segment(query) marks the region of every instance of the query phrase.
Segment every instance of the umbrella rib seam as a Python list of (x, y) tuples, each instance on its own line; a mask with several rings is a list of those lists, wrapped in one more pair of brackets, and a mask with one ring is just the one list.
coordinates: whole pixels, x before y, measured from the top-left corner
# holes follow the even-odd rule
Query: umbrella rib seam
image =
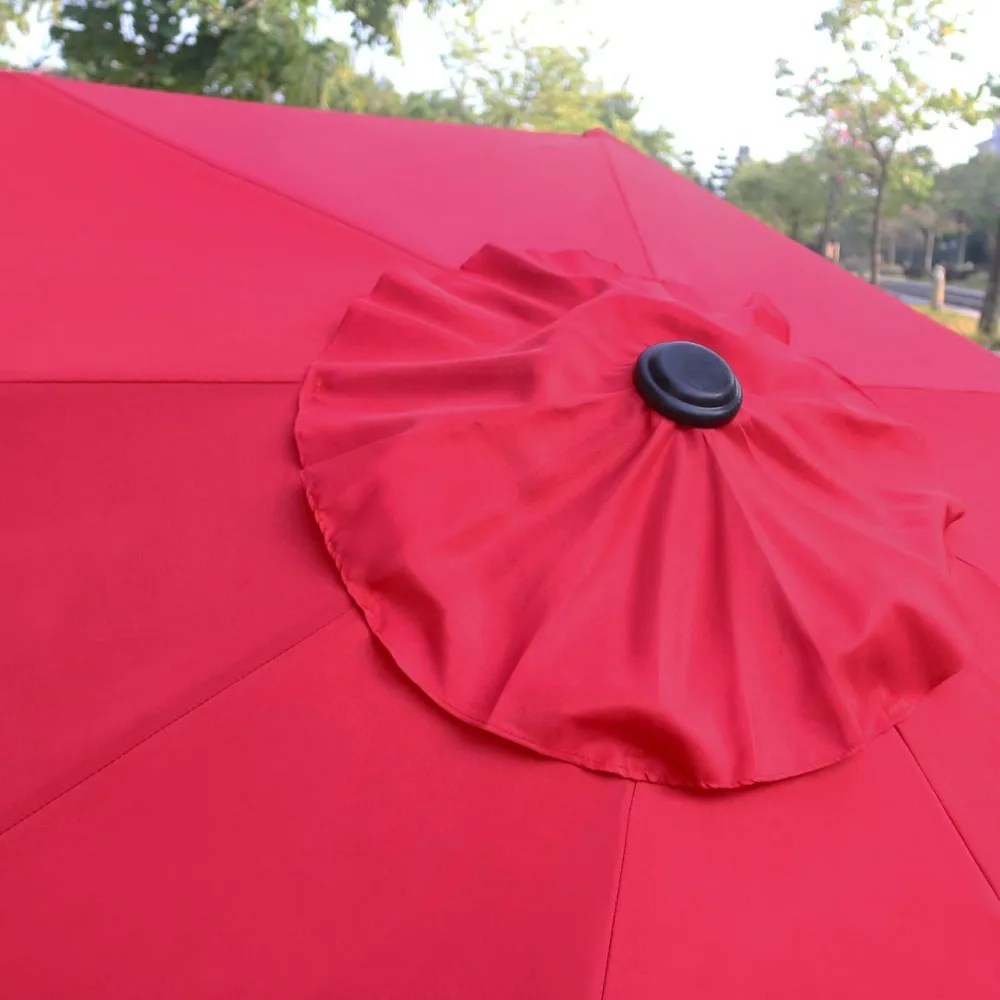
[(972, 849), (967, 839), (933, 783), (901, 728), (897, 725), (895, 729), (904, 747), (913, 761), (960, 841), (995, 897), (1000, 901), (1000, 893), (990, 876)]
[(285, 648), (231, 680), (215, 691), (161, 725), (101, 765), (68, 786), (0, 831), (0, 838), (45, 810), (59, 800), (123, 759), (137, 749), (165, 732), (173, 726), (240, 684), (264, 668), (280, 659), (351, 613), (354, 607), (349, 607), (340, 611)]
[(991, 396), (1000, 395), (1000, 389), (966, 388), (940, 388), (923, 385), (893, 384), (878, 384), (857, 382), (856, 385), (863, 390), (887, 391), (900, 390), (911, 392), (922, 392), (935, 394), (950, 393), (961, 395), (980, 395)]
[(642, 252), (650, 277), (655, 279), (659, 277), (653, 263), (652, 258), (643, 238), (641, 231), (607, 145), (608, 142), (613, 140), (601, 133), (596, 138), (601, 143), (602, 154), (631, 226), (638, 244)]
[(261, 180), (249, 176), (227, 165), (220, 163), (196, 150), (120, 116), (105, 108), (92, 104), (77, 94), (69, 92), (40, 76), (30, 75), (27, 79), (56, 94), (118, 125), (174, 151), (226, 176), (286, 201), (323, 218), (341, 225), (377, 242), (438, 268), (445, 267), (442, 263), (429, 257), (424, 254), (364, 228), (308, 201), (295, 196)]
[(42, 385), (46, 386), (107, 385), (180, 385), (189, 386), (204, 385), (208, 386), (229, 385), (264, 386), (301, 385), (303, 379), (255, 379), (251, 378), (235, 379), (138, 377), (102, 378), (8, 378), (0, 377), (0, 385)]
[(608, 987), (616, 922), (621, 896), (624, 872), (633, 807), (637, 792), (638, 783), (633, 780), (626, 816), (621, 855), (611, 921), (605, 966), (602, 985), (601, 1000), (605, 1000)]

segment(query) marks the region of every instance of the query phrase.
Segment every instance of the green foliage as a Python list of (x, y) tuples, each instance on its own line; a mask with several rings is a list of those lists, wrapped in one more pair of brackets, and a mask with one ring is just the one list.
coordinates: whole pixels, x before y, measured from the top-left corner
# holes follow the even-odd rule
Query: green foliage
[[(352, 34), (357, 44), (370, 46), (383, 45), (395, 53), (398, 49), (397, 21), (401, 11), (410, 5), (411, 0), (337, 0), (334, 4), (336, 9), (353, 15)], [(419, 0), (426, 14), (436, 14), (444, 8), (463, 6), (473, 12), (478, 8), (481, 0)]]
[(937, 199), (937, 186), (936, 181), (939, 170), (929, 146), (918, 146), (898, 153), (890, 176), (886, 200), (887, 216), (897, 216), (902, 207), (919, 205), (934, 206), (943, 214), (947, 211), (946, 206)]
[(465, 124), (475, 124), (476, 118), (460, 96), (442, 91), (409, 93), (401, 99), (398, 113), (405, 117), (423, 120), (442, 121)]
[(694, 154), (692, 150), (686, 150), (681, 155), (677, 164), (677, 169), (679, 173), (701, 185), (706, 184), (699, 171)]
[[(337, 106), (378, 111), (392, 104), (391, 87), (369, 75), (355, 73), (351, 48), (317, 35), (317, 19), (324, 9), (351, 14), (353, 36), (358, 44), (396, 49), (396, 17), (409, 0), (338, 0), (324, 5), (318, 0), (65, 0), (49, 9), (56, 14), (50, 34), (60, 47), (69, 75), (95, 81), (159, 89), (324, 107)], [(476, 0), (421, 0), (425, 9), (432, 12), (446, 5), (474, 4)], [(27, 8), (41, 7), (41, 0), (0, 0)]]
[(592, 54), (584, 47), (572, 48), (529, 44), (521, 27), (515, 27), (499, 46), (481, 33), (474, 13), (455, 21), (450, 32), (450, 52), (444, 61), (451, 80), (451, 99), (462, 111), (463, 119), (499, 127), (577, 133), (600, 127), (658, 159), (668, 162), (672, 156), (672, 135), (663, 128), (645, 129), (638, 125), (639, 101), (624, 87), (610, 90), (592, 70)]
[(52, 16), (58, 9), (58, 0), (0, 0), (0, 45), (5, 44), (11, 40), (13, 32), (25, 32), (28, 28), (30, 15)]
[[(200, 18), (207, 26), (222, 29), (228, 28), (251, 8), (258, 8), (269, 20), (272, 15), (279, 21), (292, 10), (313, 23), (323, 3), (318, 0), (180, 0), (172, 3), (153, 6), (172, 8), (172, 16), (179, 19)], [(401, 10), (409, 6), (412, 0), (332, 0), (326, 5), (329, 9), (352, 15), (352, 36), (359, 45), (382, 46), (394, 52), (398, 47), (397, 22)], [(60, 20), (65, 0), (0, 0), (0, 42), (6, 41), (8, 29), (24, 30), (29, 14), (34, 13), (44, 18)], [(481, 0), (417, 0), (428, 14), (436, 13), (445, 7), (462, 3), (473, 10)], [(118, 5), (125, 16), (132, 14), (131, 4), (124, 3), (116, 5), (104, 4), (105, 10)], [(66, 5), (78, 8), (87, 6), (82, 2)], [(136, 4), (142, 6), (142, 0), (136, 0)]]
[[(962, 54), (952, 47), (963, 29), (947, 14), (942, 0), (840, 0), (836, 6), (823, 14), (817, 29), (827, 35), (841, 56), (842, 70), (820, 67), (800, 81), (777, 92), (794, 103), (793, 113), (816, 119), (823, 133), (838, 135), (842, 143), (860, 157), (857, 168), (871, 188), (874, 200), (871, 241), (872, 281), (878, 281), (880, 242), (886, 200), (898, 178), (897, 153), (939, 124), (979, 121), (989, 110), (986, 84), (975, 93), (936, 89), (923, 79), (915, 66), (926, 52), (945, 49), (957, 60)], [(776, 71), (780, 80), (794, 75), (787, 61), (781, 60)]]
[(992, 232), (1000, 219), (1000, 156), (988, 152), (980, 153), (968, 162), (954, 166), (942, 172), (936, 180), (940, 197), (948, 207), (951, 217), (970, 230)]
[(735, 169), (735, 164), (729, 161), (728, 155), (724, 149), (719, 150), (712, 172), (709, 177), (706, 186), (713, 192), (721, 197), (725, 197), (731, 179)]
[(917, 311), (931, 318), (959, 334), (987, 346), (989, 341), (979, 335), (977, 321), (975, 315), (947, 309), (935, 310), (929, 305), (916, 305), (912, 307)]
[(60, 44), (68, 75), (107, 83), (192, 92), (200, 92), (205, 86), (213, 64), (226, 37), (225, 32), (186, 24), (196, 16), (183, 6), (166, 0), (66, 0), (51, 30), (51, 37)]
[(728, 186), (728, 200), (750, 214), (794, 239), (802, 241), (810, 240), (824, 220), (827, 198), (824, 183), (824, 164), (815, 155), (793, 154), (776, 163), (748, 160), (733, 174)]

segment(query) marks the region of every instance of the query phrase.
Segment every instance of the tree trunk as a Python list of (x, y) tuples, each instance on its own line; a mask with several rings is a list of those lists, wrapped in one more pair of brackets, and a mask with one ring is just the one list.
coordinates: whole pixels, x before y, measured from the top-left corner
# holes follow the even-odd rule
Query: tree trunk
[(933, 230), (929, 229), (924, 229), (923, 273), (928, 276), (933, 268), (933, 262), (936, 236)]
[(957, 258), (956, 262), (960, 268), (966, 263), (968, 234), (967, 230), (963, 227), (960, 232), (958, 237)]
[(819, 243), (821, 253), (826, 254), (826, 249), (833, 239), (833, 229), (840, 182), (833, 178), (830, 183), (830, 188), (826, 205), (823, 227)]
[(877, 286), (880, 281), (881, 249), (885, 200), (888, 178), (888, 161), (884, 161), (880, 166), (876, 189), (876, 197), (873, 217), (870, 248), (871, 259), (870, 276), (871, 283)]
[(895, 266), (897, 253), (897, 237), (894, 233), (887, 236), (887, 242), (886, 263), (892, 266)]
[(1000, 313), (1000, 224), (998, 224), (994, 245), (994, 250), (990, 270), (989, 279), (979, 323), (979, 332), (992, 340), (996, 339), (998, 331), (998, 313)]

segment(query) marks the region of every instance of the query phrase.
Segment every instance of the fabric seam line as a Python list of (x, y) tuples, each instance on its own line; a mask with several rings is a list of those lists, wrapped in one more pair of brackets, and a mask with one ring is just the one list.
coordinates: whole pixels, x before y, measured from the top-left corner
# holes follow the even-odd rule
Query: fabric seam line
[[(384, 245), (438, 268), (445, 268), (445, 264), (349, 221), (329, 211), (215, 161), (194, 150), (125, 119), (104, 108), (92, 104), (80, 96), (64, 89), (36, 74), (25, 74), (24, 79), (127, 129), (229, 177), (297, 206), (302, 209), (343, 226)], [(659, 278), (614, 164), (606, 143), (617, 140), (602, 131), (596, 138), (601, 144), (604, 158), (644, 258), (651, 278)], [(924, 391), (941, 391), (922, 386), (871, 384), (862, 387), (873, 389), (902, 389)], [(988, 395), (1000, 394), (998, 390), (978, 389), (943, 390)], [(0, 379), (0, 382), (19, 382), (23, 380)], [(145, 380), (128, 380), (140, 382)]]
[(322, 623), (284, 649), (278, 652), (226, 683), (220, 688), (161, 725), (101, 765), (68, 786), (0, 831), (0, 838), (45, 810), (56, 802), (167, 730), (174, 725), (240, 684), (265, 667), (291, 652), (352, 612), (353, 608), (348, 607)]
[(967, 839), (930, 778), (900, 727), (896, 726), (896, 731), (903, 745), (919, 771), (936, 801), (965, 849), (996, 899), (1000, 902), (1000, 893), (982, 864), (972, 849)]
[(92, 104), (82, 97), (38, 76), (28, 74), (26, 79), (133, 132), (170, 149), (226, 176), (286, 201), (323, 218), (341, 225), (377, 242), (438, 268), (446, 267), (442, 263), (392, 240), (364, 228), (312, 203), (216, 161), (193, 149), (128, 120), (105, 108)]
[(34, 377), (22, 378), (0, 376), (0, 385), (36, 385), (55, 386), (86, 385), (105, 386), (120, 385), (124, 386), (133, 385), (232, 386), (270, 386), (301, 385), (303, 378), (291, 379), (269, 379), (241, 378), (234, 379), (198, 378), (129, 377), (115, 378), (102, 377), (98, 378), (38, 378)]
[(641, 233), (639, 226), (616, 169), (607, 142), (616, 141), (603, 132), (597, 134), (597, 139), (601, 145), (602, 154), (638, 244), (642, 252), (649, 273), (649, 277), (655, 280), (659, 280), (659, 276), (653, 264), (652, 259)]
[(865, 390), (886, 391), (900, 390), (910, 392), (919, 392), (936, 394), (945, 393), (951, 393), (961, 395), (996, 396), (1000, 395), (1000, 386), (996, 389), (966, 388), (953, 387), (949, 388), (902, 384), (892, 385), (856, 382), (857, 387)]
[(601, 995), (601, 1000), (605, 1000), (608, 986), (616, 922), (621, 895), (633, 806), (637, 791), (638, 784), (633, 780), (626, 816), (621, 855), (614, 903), (612, 914)]

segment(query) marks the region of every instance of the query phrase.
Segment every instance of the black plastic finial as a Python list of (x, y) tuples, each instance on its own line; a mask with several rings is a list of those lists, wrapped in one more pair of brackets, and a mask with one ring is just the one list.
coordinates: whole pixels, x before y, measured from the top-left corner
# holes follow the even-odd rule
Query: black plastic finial
[(683, 426), (706, 428), (724, 426), (736, 416), (742, 404), (742, 388), (729, 364), (717, 353), (697, 343), (678, 341), (656, 344), (641, 354), (634, 368), (634, 382), (636, 389), (650, 408)]

